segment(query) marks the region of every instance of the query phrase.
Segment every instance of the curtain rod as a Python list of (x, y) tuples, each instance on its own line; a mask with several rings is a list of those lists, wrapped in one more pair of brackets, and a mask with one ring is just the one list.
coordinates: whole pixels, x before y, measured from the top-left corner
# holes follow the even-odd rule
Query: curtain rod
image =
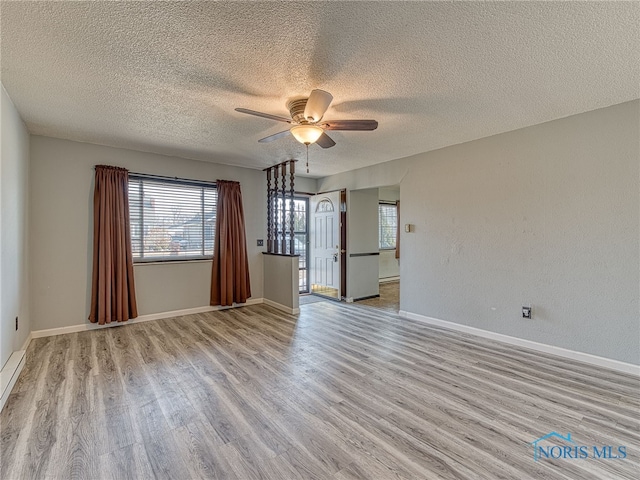
[[(178, 177), (165, 176), (161, 175), (151, 174), (136, 172), (129, 171), (123, 167), (114, 167), (117, 168), (122, 168), (128, 171), (128, 174), (136, 177), (153, 178), (168, 180), (174, 180), (186, 182), (190, 182), (210, 184), (215, 184), (215, 181), (206, 180), (190, 179)], [(95, 165), (94, 170), (99, 166), (105, 166), (103, 165)]]
[(145, 178), (157, 179), (162, 180), (171, 180), (183, 182), (198, 183), (210, 185), (214, 185), (217, 183), (214, 181), (202, 180), (194, 179), (190, 179), (178, 177), (165, 176), (159, 175), (134, 172), (129, 171), (129, 175), (131, 176)]

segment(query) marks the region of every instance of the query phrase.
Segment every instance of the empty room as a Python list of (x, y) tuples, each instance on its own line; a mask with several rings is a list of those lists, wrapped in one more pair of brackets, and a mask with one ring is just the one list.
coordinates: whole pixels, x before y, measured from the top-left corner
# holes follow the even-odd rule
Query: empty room
[(274, 1), (0, 1), (0, 476), (1, 480), (68, 479), (408, 480), (413, 479), (636, 479), (640, 470), (640, 2)]

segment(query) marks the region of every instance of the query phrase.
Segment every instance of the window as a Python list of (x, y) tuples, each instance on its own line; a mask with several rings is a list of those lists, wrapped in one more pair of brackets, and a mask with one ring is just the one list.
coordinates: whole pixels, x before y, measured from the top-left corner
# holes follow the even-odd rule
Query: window
[(379, 203), (379, 249), (396, 249), (397, 222), (397, 208), (396, 204), (384, 203)]
[(334, 210), (333, 204), (330, 200), (325, 198), (326, 199), (322, 199), (317, 205), (316, 208), (316, 212), (333, 212)]
[[(307, 248), (308, 236), (307, 219), (308, 199), (303, 197), (294, 197), (294, 254), (299, 255), (299, 293), (308, 293), (308, 271), (307, 266), (308, 252)], [(291, 212), (291, 201), (288, 197), (283, 204), (282, 198), (278, 198), (275, 204), (276, 218), (275, 235), (276, 233), (276, 251), (282, 251), (282, 240), (284, 234), (285, 242), (284, 253), (291, 253), (289, 223)]]
[(212, 258), (216, 215), (217, 191), (214, 183), (175, 179), (135, 174), (129, 174), (129, 194), (131, 239), (134, 262), (139, 262), (208, 259)]

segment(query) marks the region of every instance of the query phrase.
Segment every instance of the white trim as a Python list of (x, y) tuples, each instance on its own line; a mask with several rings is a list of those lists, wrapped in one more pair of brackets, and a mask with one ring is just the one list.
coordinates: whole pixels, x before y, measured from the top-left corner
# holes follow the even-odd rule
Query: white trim
[(2, 410), (10, 394), (13, 387), (14, 386), (25, 363), (25, 351), (23, 350), (12, 353), (4, 367), (0, 372), (0, 411)]
[(379, 283), (384, 283), (398, 281), (400, 280), (400, 276), (393, 276), (389, 277), (383, 277), (379, 278)]
[(56, 328), (32, 331), (30, 335), (31, 338), (38, 338), (64, 334), (106, 328), (122, 326), (129, 324), (134, 324), (142, 322), (150, 321), (212, 311), (216, 311), (245, 306), (264, 303), (262, 298), (256, 298), (254, 299), (248, 299), (246, 303), (238, 304), (231, 306), (206, 306), (144, 315), (139, 316), (126, 322), (114, 322), (103, 325), (88, 323)]
[(263, 303), (292, 315), (295, 315), (300, 313), (300, 309), (298, 308), (294, 308), (286, 306), (268, 299), (264, 298)]
[(30, 344), (33, 337), (31, 332), (30, 331), (21, 349), (22, 350), (26, 351), (28, 348)]
[(401, 310), (397, 313), (402, 317), (435, 326), (466, 333), (538, 351), (555, 355), (589, 364), (606, 368), (633, 375), (640, 376), (640, 365), (636, 365), (620, 361), (550, 345), (497, 333), (473, 327)]

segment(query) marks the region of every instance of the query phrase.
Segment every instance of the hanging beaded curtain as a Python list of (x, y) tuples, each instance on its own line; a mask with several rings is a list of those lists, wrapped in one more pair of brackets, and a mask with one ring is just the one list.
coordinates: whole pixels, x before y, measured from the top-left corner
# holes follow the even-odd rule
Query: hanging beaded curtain
[(295, 207), (294, 202), (295, 164), (296, 160), (289, 160), (265, 169), (267, 176), (267, 253), (294, 254), (294, 234)]

